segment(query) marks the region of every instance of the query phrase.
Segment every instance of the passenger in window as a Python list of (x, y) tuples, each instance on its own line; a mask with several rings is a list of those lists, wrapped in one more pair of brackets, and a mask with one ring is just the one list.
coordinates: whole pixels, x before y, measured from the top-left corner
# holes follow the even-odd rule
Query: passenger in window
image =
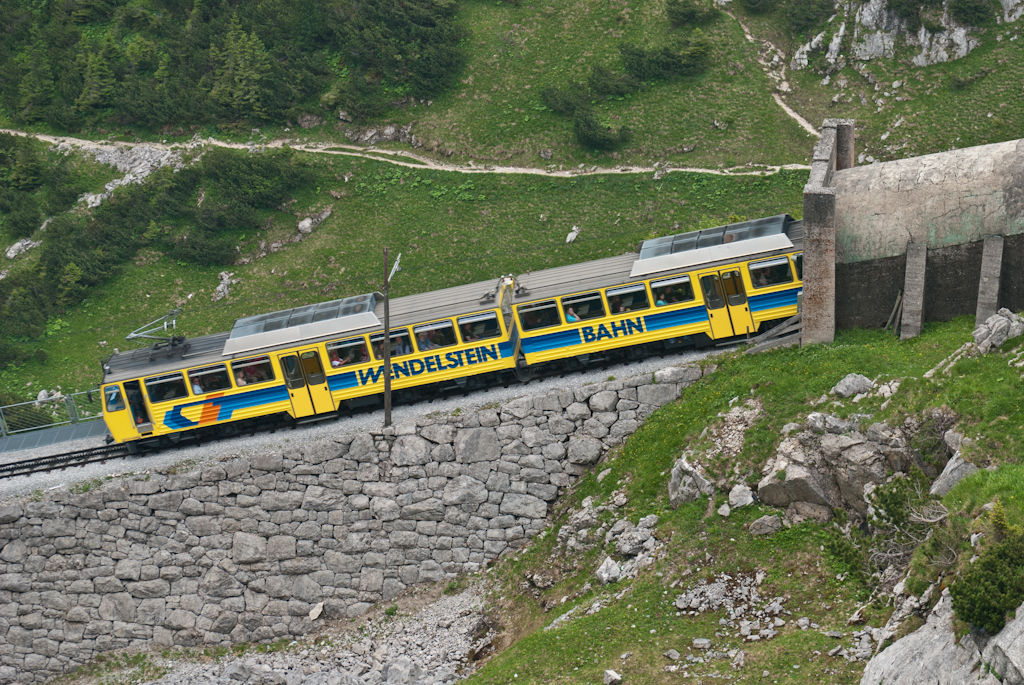
[(417, 334), (417, 343), (420, 351), (438, 349), (440, 346), (432, 340), (428, 332), (423, 331)]
[(202, 385), (201, 378), (193, 377), (192, 380), (192, 389), (194, 394), (204, 394), (205, 390)]
[(237, 386), (240, 387), (247, 385), (243, 372), (239, 370), (236, 375), (235, 381)]
[(667, 304), (665, 299), (664, 288), (656, 294), (656, 306), (666, 306)]
[[(463, 341), (468, 342), (479, 340), (481, 338), (477, 335), (474, 335), (472, 329), (472, 325), (467, 323), (461, 326)], [(529, 318), (529, 315), (526, 316)]]
[(329, 353), (329, 360), (332, 368), (337, 368), (348, 362), (347, 359), (343, 361), (340, 357), (336, 349), (332, 349)]
[(566, 310), (566, 322), (571, 323), (577, 322), (581, 319), (577, 316), (572, 307), (568, 307)]
[(755, 270), (753, 282), (755, 286), (760, 287), (764, 287), (769, 285), (769, 281), (767, 273), (767, 269), (763, 268)]

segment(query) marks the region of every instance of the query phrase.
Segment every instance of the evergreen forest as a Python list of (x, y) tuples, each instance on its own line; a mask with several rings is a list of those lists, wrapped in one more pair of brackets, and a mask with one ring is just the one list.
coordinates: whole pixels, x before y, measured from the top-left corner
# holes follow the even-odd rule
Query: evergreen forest
[(284, 121), (306, 112), (345, 106), (359, 116), (373, 116), (406, 97), (428, 98), (451, 85), (465, 65), (464, 40), (469, 33), (457, 23), (452, 0), (264, 0), (236, 3), (213, 0), (0, 0), (0, 106), (18, 123), (44, 122), (59, 130), (74, 131), (97, 124), (167, 130), (212, 122), (245, 122)]

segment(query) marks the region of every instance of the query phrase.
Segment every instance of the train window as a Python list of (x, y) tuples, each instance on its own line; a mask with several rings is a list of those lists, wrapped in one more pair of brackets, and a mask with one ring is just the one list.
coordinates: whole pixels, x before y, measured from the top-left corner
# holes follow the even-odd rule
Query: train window
[(566, 322), (569, 323), (605, 317), (604, 303), (599, 292), (591, 292), (562, 298), (562, 306)]
[(691, 301), (696, 299), (689, 276), (681, 276), (663, 280), (650, 282), (655, 299), (655, 305), (659, 307)]
[(328, 343), (326, 346), (331, 367), (338, 368), (345, 365), (357, 364), (369, 361), (369, 355), (365, 339), (361, 337)]
[[(390, 353), (391, 357), (397, 357), (412, 353), (412, 349), (410, 341), (409, 334), (407, 329), (398, 329), (390, 331)], [(381, 333), (370, 337), (370, 342), (376, 359), (383, 359), (383, 344), (384, 335)]]
[(183, 398), (188, 396), (183, 375), (180, 373), (174, 373), (146, 379), (145, 384), (150, 401), (152, 404)]
[(722, 283), (730, 306), (738, 306), (746, 303), (746, 299), (745, 288), (739, 271), (734, 270), (730, 271), (721, 272)]
[(548, 300), (519, 306), (518, 308), (521, 324), (524, 331), (530, 331), (560, 325), (561, 321), (555, 300)]
[(320, 356), (318, 352), (314, 350), (300, 352), (300, 359), (305, 377), (309, 385), (318, 385), (324, 383), (325, 378), (323, 367), (320, 360)]
[(188, 373), (189, 381), (193, 394), (198, 395), (210, 392), (222, 391), (231, 388), (231, 384), (226, 366), (222, 364), (190, 370)]
[(416, 344), (419, 351), (424, 352), (457, 344), (454, 327), (450, 319), (414, 327), (413, 332), (416, 339)]
[(725, 306), (725, 298), (720, 280), (718, 274), (712, 274), (701, 277), (701, 284), (704, 295), (705, 302), (707, 309), (718, 309)]
[(104, 387), (105, 411), (109, 413), (123, 410), (125, 406), (124, 398), (120, 387), (116, 385)]
[(265, 355), (259, 357), (233, 362), (232, 367), (235, 383), (239, 387), (267, 382), (275, 379), (274, 369), (269, 357)]
[(645, 285), (640, 283), (613, 289), (605, 290), (609, 304), (611, 315), (648, 309), (650, 304)]
[(792, 282), (793, 278), (789, 260), (785, 257), (757, 262), (753, 262), (748, 265), (752, 284), (754, 288), (763, 288)]
[(463, 343), (467, 343), (500, 336), (501, 331), (496, 314), (492, 312), (461, 317), (457, 320)]
[(800, 254), (793, 255), (792, 259), (795, 267), (797, 279), (801, 281), (803, 280), (802, 275), (802, 253), (798, 253)]

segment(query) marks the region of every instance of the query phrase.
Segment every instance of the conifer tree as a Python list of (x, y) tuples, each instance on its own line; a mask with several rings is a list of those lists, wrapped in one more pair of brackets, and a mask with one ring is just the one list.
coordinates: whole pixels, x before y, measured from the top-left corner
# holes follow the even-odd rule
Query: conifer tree
[(116, 83), (111, 62), (115, 49), (108, 35), (98, 51), (89, 54), (85, 73), (83, 90), (75, 104), (81, 109), (106, 105), (113, 93)]
[(253, 33), (246, 35), (242, 29), (236, 14), (231, 19), (229, 31), (222, 49), (211, 45), (210, 51), (211, 61), (218, 65), (214, 73), (210, 90), (210, 97), (217, 102), (231, 109), (237, 114), (250, 114), (260, 117), (266, 117), (266, 110), (262, 102), (263, 82), (270, 69), (269, 57), (260, 39)]
[(43, 107), (49, 102), (53, 94), (54, 81), (43, 39), (38, 28), (33, 28), (29, 46), (26, 52), (21, 55), (19, 60), (23, 75), (19, 85), (19, 98), (20, 118), (25, 121), (35, 121), (42, 116)]

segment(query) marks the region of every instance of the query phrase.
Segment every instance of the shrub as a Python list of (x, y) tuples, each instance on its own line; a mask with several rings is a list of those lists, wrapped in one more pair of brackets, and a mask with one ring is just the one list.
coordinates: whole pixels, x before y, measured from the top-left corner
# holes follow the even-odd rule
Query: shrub
[(667, 0), (666, 7), (666, 13), (670, 22), (673, 27), (690, 26), (705, 23), (715, 18), (719, 12), (713, 6), (702, 0)]
[(973, 26), (979, 26), (991, 20), (994, 15), (992, 3), (988, 0), (949, 0), (949, 10), (952, 17), (960, 23)]
[(616, 148), (628, 142), (631, 136), (630, 130), (624, 126), (617, 132), (601, 123), (592, 109), (588, 107), (577, 109), (574, 115), (574, 132), (577, 140), (582, 146), (599, 150), (607, 150)]
[(958, 617), (974, 626), (982, 628), (993, 635), (1003, 628), (1008, 614), (1016, 609), (1024, 600), (1024, 535), (1016, 534), (982, 554), (980, 558), (965, 571), (962, 578), (950, 588), (953, 608)]
[(549, 109), (558, 113), (572, 115), (580, 108), (590, 108), (590, 100), (583, 84), (571, 84), (562, 88), (553, 86), (541, 90), (541, 102)]
[(627, 74), (614, 74), (603, 66), (593, 65), (588, 82), (591, 92), (598, 95), (609, 97), (621, 97), (636, 90), (639, 85), (635, 78)]
[(5, 225), (13, 238), (21, 238), (30, 236), (41, 224), (41, 215), (39, 205), (34, 196), (30, 193), (13, 191), (6, 191), (0, 190), (0, 207), (6, 215)]
[(788, 26), (794, 35), (803, 35), (824, 22), (834, 13), (834, 6), (832, 0), (791, 0), (785, 10)]
[(765, 14), (771, 12), (776, 6), (777, 0), (739, 0), (741, 6), (749, 12), (756, 14)]
[(649, 49), (634, 44), (624, 43), (619, 47), (627, 73), (639, 80), (644, 81), (660, 79), (668, 79), (678, 76), (696, 75), (703, 72), (710, 66), (711, 42), (698, 28), (688, 36), (675, 41), (673, 45)]

